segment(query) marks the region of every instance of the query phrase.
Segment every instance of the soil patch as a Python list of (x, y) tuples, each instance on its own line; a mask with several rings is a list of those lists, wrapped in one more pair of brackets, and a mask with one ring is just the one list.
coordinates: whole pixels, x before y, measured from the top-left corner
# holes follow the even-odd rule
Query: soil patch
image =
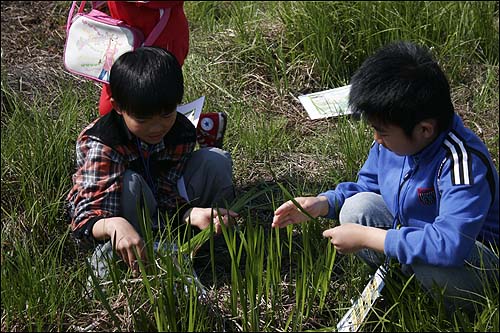
[(21, 97), (28, 102), (33, 100), (34, 96), (45, 96), (50, 100), (51, 92), (70, 81), (81, 82), (82, 80), (65, 71), (62, 60), (65, 38), (65, 26), (70, 2), (46, 1), (1, 1), (1, 25), (2, 29), (1, 40), (2, 81), (15, 91), (20, 93)]

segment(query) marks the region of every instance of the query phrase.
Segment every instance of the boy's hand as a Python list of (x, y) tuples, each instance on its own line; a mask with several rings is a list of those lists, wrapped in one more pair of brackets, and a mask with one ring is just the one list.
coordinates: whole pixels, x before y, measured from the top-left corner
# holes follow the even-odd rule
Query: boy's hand
[(369, 227), (353, 223), (349, 223), (347, 224), (343, 224), (334, 228), (328, 229), (323, 232), (323, 236), (331, 238), (331, 242), (337, 250), (339, 252), (344, 254), (356, 252), (362, 249), (367, 248), (380, 252), (384, 252), (384, 244), (387, 231), (379, 228)]
[[(221, 231), (220, 218), (226, 226), (234, 222), (234, 218), (240, 215), (233, 211), (227, 209), (221, 208), (217, 209), (213, 208), (205, 208), (193, 207), (186, 212), (184, 219), (187, 223), (191, 223), (191, 225), (195, 226), (202, 230), (208, 228), (210, 225), (212, 217), (212, 209), (213, 211), (213, 220), (215, 231), (218, 235)], [(218, 212), (222, 215), (219, 218)]]
[(137, 274), (139, 271), (139, 266), (134, 251), (135, 248), (139, 258), (145, 263), (147, 258), (144, 249), (144, 243), (142, 238), (131, 224), (125, 219), (121, 217), (114, 217), (99, 220), (94, 226), (93, 231), (94, 237), (98, 238), (110, 238), (112, 243), (113, 247), (126, 264)]
[[(290, 224), (297, 224), (309, 220), (310, 218), (301, 212), (299, 208), (290, 200), (286, 202), (276, 209), (271, 227), (277, 228), (276, 227), (282, 228)], [(298, 197), (294, 199), (301, 207), (313, 217), (324, 216), (328, 214), (329, 205), (326, 196), (320, 196), (318, 197)]]

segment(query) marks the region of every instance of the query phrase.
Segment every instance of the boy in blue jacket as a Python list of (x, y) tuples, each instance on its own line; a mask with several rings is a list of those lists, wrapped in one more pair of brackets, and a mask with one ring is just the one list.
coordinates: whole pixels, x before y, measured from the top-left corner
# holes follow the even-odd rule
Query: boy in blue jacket
[[(311, 216), (338, 219), (341, 225), (324, 231), (323, 235), (329, 238), (340, 253), (355, 253), (371, 266), (376, 267), (382, 263), (385, 256), (396, 259), (402, 264), (403, 271), (413, 272), (425, 289), (430, 290), (437, 285), (444, 292), (446, 306), (450, 310), (456, 307), (459, 299), (473, 299), (484, 292), (481, 270), (498, 280), (499, 202), (499, 177), (486, 146), (470, 129), (464, 127), (451, 102), (449, 85), (446, 77), (427, 49), (408, 42), (396, 42), (383, 48), (365, 61), (352, 78), (349, 104), (353, 112), (368, 122), (374, 129), (374, 141), (356, 182), (339, 183), (335, 189), (324, 192), (315, 197), (300, 197), (295, 199)], [(304, 222), (309, 219), (289, 200), (277, 209), (272, 223), (272, 227), (283, 227), (292, 223)], [(471, 301), (465, 301), (459, 306), (471, 306)]]

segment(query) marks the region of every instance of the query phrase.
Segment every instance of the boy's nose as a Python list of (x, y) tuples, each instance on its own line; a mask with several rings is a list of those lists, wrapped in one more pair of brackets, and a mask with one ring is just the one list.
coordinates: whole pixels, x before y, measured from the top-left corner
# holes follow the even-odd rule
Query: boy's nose
[(157, 121), (152, 124), (151, 129), (152, 132), (160, 132), (164, 130), (164, 125), (161, 121)]

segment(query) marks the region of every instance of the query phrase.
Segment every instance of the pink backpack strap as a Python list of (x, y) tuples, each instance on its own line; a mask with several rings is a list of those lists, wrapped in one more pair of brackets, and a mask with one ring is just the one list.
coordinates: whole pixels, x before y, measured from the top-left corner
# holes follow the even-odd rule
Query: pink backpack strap
[[(166, 8), (164, 9), (160, 9), (160, 16), (161, 16), (159, 21), (143, 43), (142, 46), (149, 46), (153, 44), (164, 29), (169, 19), (171, 12), (171, 8)], [(76, 6), (78, 1), (73, 1), (68, 16), (66, 27), (66, 33), (68, 33)], [(92, 7), (94, 9), (102, 6), (105, 1), (91, 1)], [(86, 2), (82, 0), (77, 13), (83, 12)]]
[(159, 21), (149, 35), (142, 45), (143, 46), (150, 46), (153, 44), (164, 29), (169, 19), (171, 12), (171, 8), (167, 8), (163, 9), (160, 9), (160, 16), (161, 16)]
[(66, 34), (68, 34), (68, 33), (72, 18), (73, 18), (73, 13), (75, 9), (76, 5), (76, 1), (74, 1), (73, 0), (72, 5), (68, 14), (67, 22), (66, 27)]
[[(69, 28), (72, 22), (74, 11), (77, 5), (77, 1), (73, 1), (68, 15), (66, 27), (66, 32), (68, 35)], [(78, 12), (76, 13), (82, 13), (84, 9), (86, 2), (87, 1), (81, 1), (81, 3), (78, 9)]]

